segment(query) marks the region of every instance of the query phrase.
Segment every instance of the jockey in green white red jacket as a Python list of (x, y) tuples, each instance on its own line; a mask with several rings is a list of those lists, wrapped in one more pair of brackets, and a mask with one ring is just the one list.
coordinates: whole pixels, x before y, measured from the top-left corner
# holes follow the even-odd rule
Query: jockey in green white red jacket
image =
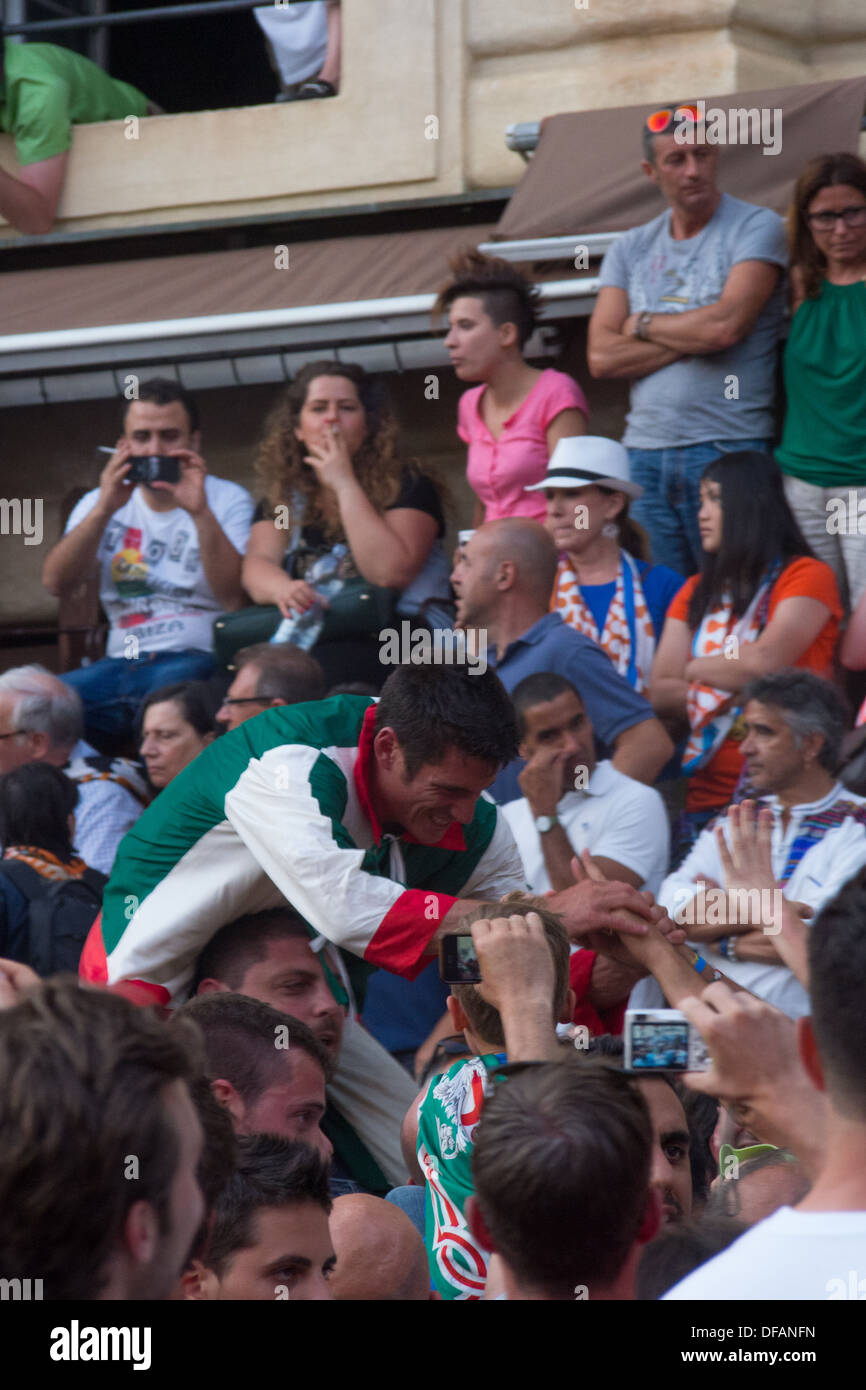
[(432, 952), (431, 939), (458, 898), (493, 899), (525, 886), (524, 870), (509, 827), (492, 801), (478, 796), (469, 822), (451, 821), (436, 844), (421, 843), (406, 829), (385, 832), (371, 802), (371, 775), (377, 702), (366, 697), (340, 696), (318, 703), (277, 707), (247, 721), (209, 746), (162, 791), (121, 842), (103, 904), (81, 959), (81, 974), (89, 980), (141, 982), (164, 1005), (180, 1001), (188, 989), (199, 953), (218, 928), (241, 915), (290, 902), (316, 932), (375, 967), (415, 978)]

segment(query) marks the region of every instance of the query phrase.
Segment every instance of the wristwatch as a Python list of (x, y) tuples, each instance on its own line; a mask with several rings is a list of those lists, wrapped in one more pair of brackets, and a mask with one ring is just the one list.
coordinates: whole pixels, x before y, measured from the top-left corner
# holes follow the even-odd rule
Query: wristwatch
[(536, 830), (541, 834), (547, 833), (559, 824), (557, 816), (540, 815), (535, 818), (534, 822)]
[(649, 324), (653, 316), (651, 312), (647, 311), (643, 311), (638, 316), (635, 323), (633, 333), (636, 337), (644, 341), (648, 341), (648, 332)]

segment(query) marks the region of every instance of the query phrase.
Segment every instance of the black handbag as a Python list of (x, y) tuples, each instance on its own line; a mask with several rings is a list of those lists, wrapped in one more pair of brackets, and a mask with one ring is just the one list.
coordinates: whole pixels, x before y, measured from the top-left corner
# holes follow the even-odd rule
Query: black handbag
[[(372, 585), (359, 576), (345, 580), (342, 588), (329, 601), (322, 630), (317, 640), (323, 642), (368, 638), (378, 639), (379, 633), (393, 622), (399, 590)], [(270, 641), (283, 617), (276, 605), (257, 605), (219, 616), (214, 623), (214, 654), (217, 662), (222, 668), (231, 669), (234, 655), (243, 648)]]

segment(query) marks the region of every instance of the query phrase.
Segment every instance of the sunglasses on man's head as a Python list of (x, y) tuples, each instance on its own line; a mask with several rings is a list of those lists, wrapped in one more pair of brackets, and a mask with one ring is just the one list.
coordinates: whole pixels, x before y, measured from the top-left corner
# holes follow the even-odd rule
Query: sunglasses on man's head
[(675, 118), (684, 121), (697, 122), (700, 118), (700, 114), (696, 106), (686, 105), (675, 108), (663, 108), (653, 113), (646, 118), (646, 125), (651, 134), (660, 134), (667, 130)]

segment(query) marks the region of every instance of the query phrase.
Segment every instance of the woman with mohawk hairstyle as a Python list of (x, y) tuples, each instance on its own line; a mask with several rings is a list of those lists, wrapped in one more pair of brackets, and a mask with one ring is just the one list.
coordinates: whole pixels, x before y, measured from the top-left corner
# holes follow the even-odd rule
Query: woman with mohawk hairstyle
[(537, 324), (538, 290), (510, 264), (469, 250), (452, 263), (453, 279), (440, 293), (434, 311), (448, 315), (449, 328), (445, 340), (458, 380), (480, 382), (460, 398), (457, 432), (468, 446), (467, 480), (476, 497), (473, 526), (515, 514), (545, 521), (544, 498), (525, 490), (543, 479), (551, 452), (561, 438), (586, 434), (589, 409), (583, 393), (571, 376), (551, 368), (543, 370), (530, 366), (522, 353)]

